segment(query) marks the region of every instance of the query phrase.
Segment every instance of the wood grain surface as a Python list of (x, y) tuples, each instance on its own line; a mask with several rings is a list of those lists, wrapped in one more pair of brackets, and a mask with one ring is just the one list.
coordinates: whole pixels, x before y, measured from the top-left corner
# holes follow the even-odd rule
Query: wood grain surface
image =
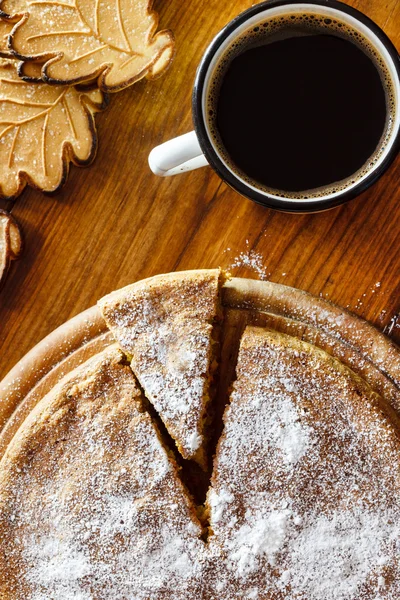
[[(29, 189), (11, 206), (0, 202), (0, 208), (10, 209), (25, 233), (25, 252), (21, 260), (14, 263), (0, 297), (0, 380), (29, 349), (60, 324), (93, 304), (105, 293), (141, 278), (173, 270), (221, 266), (240, 276), (258, 277), (261, 273), (271, 280), (303, 289), (332, 301), (365, 318), (399, 342), (400, 338), (400, 224), (399, 157), (377, 184), (357, 199), (337, 209), (315, 215), (291, 215), (268, 210), (241, 197), (225, 185), (209, 167), (170, 179), (159, 179), (150, 172), (147, 163), (148, 153), (155, 145), (192, 129), (191, 112), (191, 90), (197, 65), (211, 38), (233, 17), (254, 3), (249, 0), (201, 0), (188, 2), (157, 0), (154, 7), (160, 12), (160, 26), (173, 28), (176, 37), (177, 53), (173, 66), (160, 80), (140, 83), (112, 97), (110, 108), (98, 117), (99, 149), (95, 164), (87, 169), (72, 168), (68, 184), (59, 195), (51, 197)], [(351, 0), (350, 4), (364, 12), (381, 26), (399, 49), (400, 45), (400, 2), (396, 0)], [(261, 268), (258, 273), (243, 265), (255, 261)]]

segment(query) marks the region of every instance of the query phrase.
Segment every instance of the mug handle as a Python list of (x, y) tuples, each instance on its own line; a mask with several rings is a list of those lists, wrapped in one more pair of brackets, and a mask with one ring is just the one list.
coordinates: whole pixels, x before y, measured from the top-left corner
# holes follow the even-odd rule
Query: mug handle
[(150, 168), (154, 174), (163, 177), (175, 175), (196, 169), (205, 166), (209, 164), (200, 147), (195, 131), (193, 131), (175, 138), (156, 147), (150, 152), (148, 159)]

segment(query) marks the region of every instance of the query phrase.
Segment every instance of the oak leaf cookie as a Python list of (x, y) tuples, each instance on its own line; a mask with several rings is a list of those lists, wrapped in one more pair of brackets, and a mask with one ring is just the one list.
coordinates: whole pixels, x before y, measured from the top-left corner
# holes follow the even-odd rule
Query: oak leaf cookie
[(67, 177), (70, 162), (80, 166), (90, 164), (94, 158), (97, 146), (97, 139), (94, 121), (94, 114), (105, 107), (107, 101), (99, 90), (84, 91), (70, 86), (49, 86), (43, 83), (35, 84), (23, 81), (17, 76), (17, 62), (0, 58), (0, 197), (15, 198), (27, 184), (47, 192), (53, 192), (62, 186)]
[(0, 57), (9, 58), (13, 58), (12, 52), (8, 47), (8, 38), (15, 24), (10, 20), (6, 18), (2, 19), (0, 14)]
[(11, 261), (19, 258), (23, 246), (21, 234), (17, 224), (10, 214), (0, 209), (0, 289), (3, 284), (9, 268)]
[[(10, 19), (0, 16), (0, 57), (16, 60), (12, 52), (8, 47), (8, 39), (16, 21), (20, 17), (16, 16)], [(42, 65), (39, 63), (28, 61), (16, 61), (16, 66), (19, 77), (23, 78), (26, 81), (34, 82), (38, 83), (42, 82), (42, 72), (41, 74)]]
[(70, 84), (97, 80), (98, 86), (105, 91), (118, 91), (146, 76), (153, 78), (161, 74), (171, 62), (174, 51), (174, 41), (172, 33), (168, 30), (156, 32), (158, 20), (156, 12), (151, 11), (150, 0), (120, 0), (110, 3), (105, 0), (69, 0), (46, 2), (3, 0), (0, 10), (9, 15), (21, 14), (21, 18), (10, 35), (9, 44), (16, 57), (45, 62), (42, 72), (44, 81), (54, 84)]

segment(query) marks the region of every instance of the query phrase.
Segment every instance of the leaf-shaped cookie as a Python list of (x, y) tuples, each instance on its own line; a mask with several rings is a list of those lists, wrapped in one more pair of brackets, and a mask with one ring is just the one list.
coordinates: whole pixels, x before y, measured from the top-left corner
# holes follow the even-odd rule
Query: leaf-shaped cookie
[(23, 242), (18, 224), (10, 215), (8, 215), (9, 225), (9, 236), (10, 254), (11, 260), (15, 260), (19, 258), (22, 252), (23, 248)]
[(0, 58), (0, 196), (9, 198), (17, 196), (27, 184), (47, 192), (53, 192), (63, 185), (67, 177), (70, 161), (79, 166), (90, 164), (96, 154), (97, 140), (94, 121), (94, 113), (105, 107), (106, 101), (100, 90), (84, 91), (68, 86), (49, 86), (43, 83), (37, 84), (22, 81), (17, 74), (17, 62)]
[(18, 226), (15, 220), (6, 211), (0, 210), (0, 290), (5, 280), (9, 267), (11, 261), (17, 259), (20, 255), (22, 251), (22, 237)]
[(0, 57), (12, 57), (12, 54), (8, 47), (8, 38), (15, 24), (11, 20), (1, 19), (0, 17)]
[[(10, 18), (2, 17), (0, 11), (0, 57), (12, 59), (16, 59), (8, 47), (8, 39), (18, 17)], [(28, 61), (25, 62), (21, 61), (17, 64), (18, 75), (26, 81), (35, 82), (42, 82), (42, 75), (41, 71), (42, 65), (39, 63)]]
[(96, 80), (102, 90), (115, 91), (126, 87), (145, 76), (154, 77), (160, 74), (171, 62), (174, 50), (173, 37), (171, 31), (161, 31), (156, 34), (158, 18), (155, 12), (151, 11), (151, 1), (147, 0), (64, 0), (39, 1), (34, 0), (3, 0), (0, 6), (1, 10), (8, 14), (23, 13), (27, 11), (13, 30), (9, 40), (13, 50), (19, 58), (46, 61), (43, 70), (43, 79), (50, 83), (75, 83)]
[(0, 286), (7, 272), (10, 260), (10, 240), (8, 232), (9, 228), (9, 221), (6, 213), (1, 211), (0, 214)]

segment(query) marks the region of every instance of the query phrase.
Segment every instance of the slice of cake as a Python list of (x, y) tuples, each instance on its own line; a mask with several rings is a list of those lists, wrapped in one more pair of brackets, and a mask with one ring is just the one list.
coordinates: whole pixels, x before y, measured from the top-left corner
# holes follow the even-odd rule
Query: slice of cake
[(205, 426), (209, 419), (210, 388), (216, 364), (215, 351), (214, 326), (219, 318), (219, 287), (220, 271), (216, 269), (180, 272), (157, 276), (139, 282), (117, 291), (98, 302), (103, 315), (115, 338), (131, 360), (131, 367), (146, 395), (162, 420), (184, 459), (193, 459), (205, 468), (207, 463), (205, 449)]
[(19, 429), (0, 464), (0, 599), (5, 600), (89, 600), (171, 598), (182, 600), (200, 597), (201, 580), (202, 529), (190, 500), (180, 481), (174, 461), (167, 453), (157, 430), (148, 414), (143, 411), (142, 396), (120, 350), (113, 347), (93, 358), (71, 374), (42, 399)]
[(399, 419), (390, 406), (353, 372), (323, 351), (297, 339), (265, 329), (249, 327), (242, 337), (231, 401), (224, 416), (225, 427), (218, 445), (208, 502), (210, 521), (209, 551), (211, 558), (207, 579), (210, 587), (208, 598), (274, 600), (390, 600), (400, 597), (400, 454)]

